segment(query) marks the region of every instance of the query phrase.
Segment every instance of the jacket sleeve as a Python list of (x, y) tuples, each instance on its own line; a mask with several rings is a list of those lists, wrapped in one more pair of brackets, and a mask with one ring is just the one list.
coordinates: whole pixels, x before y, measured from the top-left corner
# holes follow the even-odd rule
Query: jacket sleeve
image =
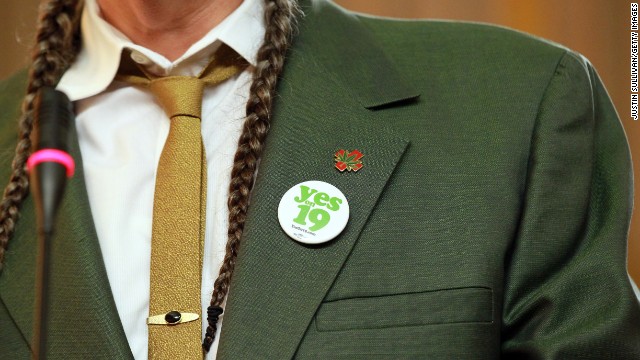
[(637, 289), (629, 277), (626, 267), (627, 236), (633, 203), (633, 182), (629, 147), (618, 116), (598, 75), (586, 59), (574, 52), (566, 52), (560, 61), (541, 101), (531, 144), (526, 188), (519, 229), (505, 262), (506, 279), (503, 308), (502, 351), (504, 359), (640, 359), (640, 310)]

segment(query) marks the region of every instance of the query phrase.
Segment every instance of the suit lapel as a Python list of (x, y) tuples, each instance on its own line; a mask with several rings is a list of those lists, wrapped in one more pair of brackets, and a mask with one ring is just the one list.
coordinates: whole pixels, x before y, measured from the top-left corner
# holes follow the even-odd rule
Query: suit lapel
[[(401, 78), (384, 53), (374, 43), (357, 19), (324, 2), (304, 3), (305, 17), (279, 87), (279, 99), (274, 105), (273, 123), (261, 163), (226, 312), (219, 354), (220, 359), (258, 357), (291, 358), (316, 310), (344, 263), (394, 169), (408, 145), (407, 141), (396, 136), (386, 123), (374, 123), (371, 109), (390, 106), (418, 96)], [(52, 294), (54, 311), (49, 336), (51, 358), (132, 358), (112, 297), (89, 207), (77, 138), (73, 138), (72, 151), (78, 163), (76, 176), (70, 181), (60, 212), (57, 236), (52, 251)], [(342, 234), (328, 244), (315, 247), (302, 246), (286, 236), (278, 224), (277, 206), (281, 196), (292, 186), (307, 179), (329, 182), (342, 190), (350, 203), (350, 221)], [(3, 272), (0, 276), (0, 297), (27, 342), (31, 343), (36, 251), (36, 237), (33, 205), (30, 197), (23, 206), (17, 230), (11, 241)], [(339, 173), (333, 167), (333, 154), (337, 149), (360, 150), (364, 155), (364, 168), (357, 173)]]
[[(275, 104), (272, 125), (261, 162), (227, 305), (218, 355), (219, 359), (246, 358), (270, 358), (287, 359), (293, 356), (312, 318), (349, 254), (386, 184), (408, 145), (407, 141), (394, 135), (387, 124), (375, 122), (374, 112), (366, 108), (389, 106), (418, 96), (398, 76), (384, 53), (374, 45), (365, 30), (353, 24), (358, 21), (331, 5), (314, 5), (305, 8), (306, 15), (279, 86), (279, 100)], [(318, 246), (304, 246), (290, 239), (281, 229), (277, 217), (277, 207), (282, 196), (292, 186), (307, 180), (318, 180), (333, 184), (345, 194), (350, 206), (350, 219), (344, 232), (331, 242)], [(358, 173), (340, 173), (334, 168), (333, 155), (337, 149), (361, 150), (364, 166)], [(318, 13), (334, 13), (321, 18)], [(365, 51), (366, 57), (354, 56)]]
[[(60, 208), (56, 233), (51, 251), (51, 287), (52, 311), (48, 337), (49, 358), (113, 358), (124, 359), (132, 357), (112, 296), (89, 206), (77, 137), (74, 130), (71, 152), (77, 164), (76, 174), (68, 184), (65, 197)], [(8, 309), (27, 342), (31, 343), (33, 331), (33, 302), (35, 290), (35, 266), (37, 247), (36, 227), (33, 202), (30, 196), (23, 205), (16, 233), (11, 240), (4, 270), (0, 278), (0, 297)]]

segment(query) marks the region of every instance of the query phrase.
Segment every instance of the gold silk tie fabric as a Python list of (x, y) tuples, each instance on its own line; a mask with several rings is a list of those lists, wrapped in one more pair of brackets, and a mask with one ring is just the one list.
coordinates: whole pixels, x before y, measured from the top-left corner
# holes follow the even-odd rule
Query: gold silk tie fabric
[[(132, 84), (148, 87), (170, 118), (170, 130), (159, 161), (156, 179), (153, 213), (150, 279), (149, 359), (202, 359), (202, 322), (204, 318), (201, 314), (201, 280), (206, 201), (206, 161), (201, 134), (201, 106), (204, 87), (218, 84), (243, 70), (247, 64), (231, 49), (222, 43), (209, 64), (198, 77), (174, 76), (154, 78), (147, 73), (143, 76), (135, 75), (119, 75), (119, 79)], [(166, 314), (171, 313), (170, 321), (175, 321), (177, 312), (181, 314), (179, 322), (172, 324), (164, 320)], [(183, 322), (186, 314), (199, 315), (196, 321)], [(151, 317), (161, 321), (152, 321)]]

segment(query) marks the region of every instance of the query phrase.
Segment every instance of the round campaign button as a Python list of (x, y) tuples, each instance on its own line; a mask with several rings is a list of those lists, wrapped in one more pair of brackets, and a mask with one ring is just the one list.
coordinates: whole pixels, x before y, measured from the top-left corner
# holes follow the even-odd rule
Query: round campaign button
[(349, 206), (346, 198), (340, 190), (329, 183), (318, 181), (307, 181), (298, 184), (289, 189), (283, 196), (278, 207), (278, 216), (280, 224), (285, 233), (295, 240), (307, 244), (318, 244), (330, 241), (343, 231), (346, 226), (349, 216)]

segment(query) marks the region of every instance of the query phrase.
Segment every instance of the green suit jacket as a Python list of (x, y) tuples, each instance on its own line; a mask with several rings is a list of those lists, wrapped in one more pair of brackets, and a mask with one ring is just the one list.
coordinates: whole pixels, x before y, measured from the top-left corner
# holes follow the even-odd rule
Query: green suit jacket
[[(640, 307), (626, 270), (626, 240), (632, 205), (632, 176), (628, 145), (618, 117), (595, 71), (583, 57), (562, 47), (510, 30), (485, 25), (435, 21), (395, 21), (353, 15), (325, 2), (304, 3), (305, 13), (280, 82), (271, 128), (252, 197), (249, 215), (224, 317), (218, 359), (332, 359), (336, 358), (517, 359), (640, 359)], [(112, 297), (90, 212), (76, 138), (72, 149), (78, 163), (77, 175), (70, 182), (60, 216), (57, 238), (52, 253), (52, 294), (55, 311), (49, 333), (50, 359), (132, 359)], [(32, 200), (27, 199), (0, 278), (0, 359), (28, 359), (31, 347), (36, 241)], [(307, 179), (332, 183), (346, 195), (352, 212), (345, 232), (328, 244), (311, 247), (292, 241), (281, 229), (276, 215), (280, 198), (290, 187)], [(25, 84), (24, 73), (0, 84), (0, 176), (7, 180), (13, 151), (18, 104)], [(357, 173), (334, 170), (333, 155), (337, 149), (359, 149), (365, 166)]]

